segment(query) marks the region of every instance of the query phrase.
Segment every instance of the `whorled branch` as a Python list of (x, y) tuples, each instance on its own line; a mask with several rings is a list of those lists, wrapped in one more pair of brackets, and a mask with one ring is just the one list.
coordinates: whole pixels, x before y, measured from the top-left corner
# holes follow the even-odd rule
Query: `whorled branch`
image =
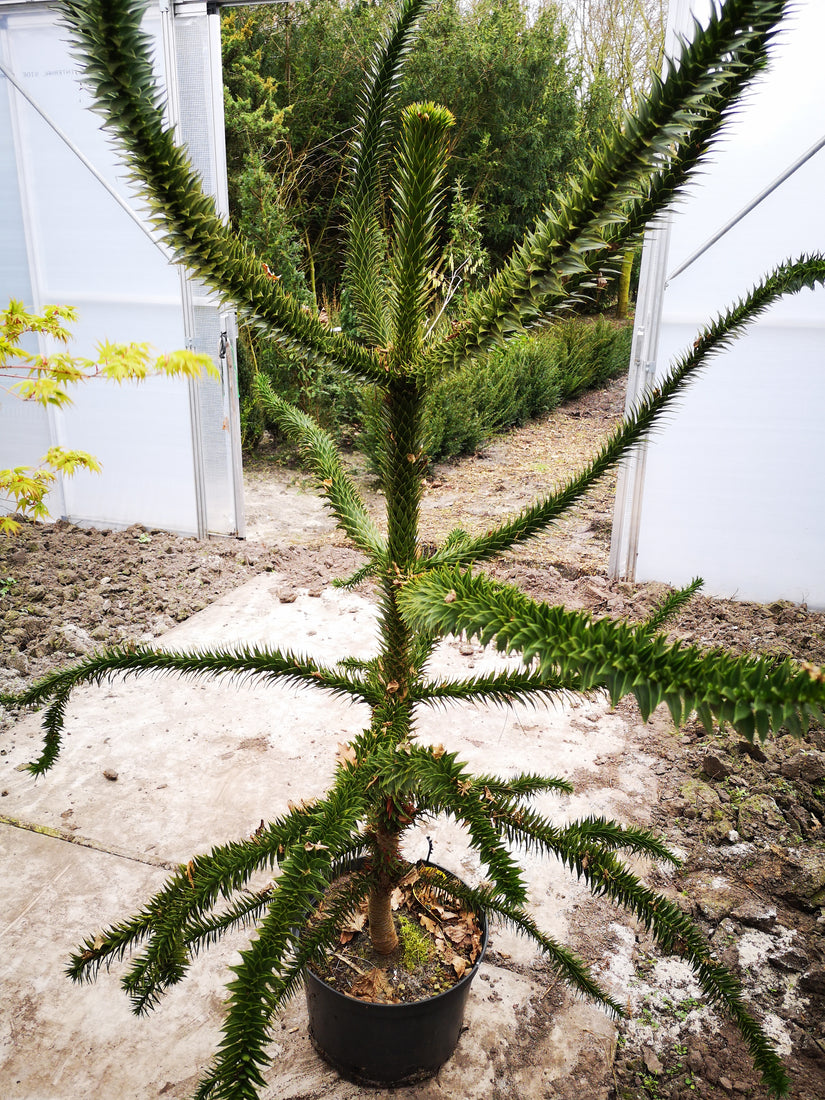
[(356, 547), (377, 561), (386, 556), (386, 541), (370, 517), (359, 493), (345, 469), (334, 441), (312, 418), (286, 401), (273, 391), (268, 379), (258, 374), (254, 384), (255, 391), (265, 407), (282, 430), (297, 444), (306, 463), (316, 476), (318, 491), (326, 500), (340, 527)]
[(586, 963), (567, 947), (543, 933), (528, 912), (519, 904), (503, 896), (492, 886), (473, 888), (456, 879), (427, 878), (425, 868), (421, 878), (436, 894), (441, 894), (450, 904), (458, 903), (479, 914), (493, 915), (533, 941), (546, 957), (553, 971), (577, 992), (598, 1004), (617, 1017), (625, 1015), (621, 1005), (597, 982)]
[(213, 200), (203, 192), (200, 179), (166, 123), (151, 63), (152, 44), (140, 26), (146, 4), (137, 0), (63, 0), (59, 8), (72, 35), (98, 110), (128, 156), (132, 176), (147, 193), (151, 208), (150, 218), (178, 260), (191, 269), (225, 301), (231, 302), (248, 324), (267, 330), (284, 348), (370, 382), (380, 381), (383, 371), (372, 352), (313, 317), (268, 274), (262, 259), (219, 218)]
[(330, 880), (317, 852), (305, 852), (305, 857), (284, 870), (270, 904), (268, 913), (258, 926), (257, 937), (241, 954), (241, 961), (233, 969), (236, 976), (230, 984), (222, 1040), (212, 1065), (202, 1079), (195, 1094), (196, 1100), (237, 1100), (241, 1097), (255, 1098), (266, 1083), (260, 1070), (270, 1062), (267, 1052), (272, 1018), (301, 986), (305, 965), (320, 959), (329, 947), (345, 918), (370, 890), (371, 882), (369, 874), (354, 875), (349, 887), (337, 893), (320, 919), (306, 928), (305, 919), (310, 903), (317, 902)]
[(606, 689), (614, 705), (626, 694), (635, 696), (645, 720), (660, 702), (666, 702), (677, 726), (694, 710), (708, 726), (714, 717), (731, 725), (749, 740), (785, 726), (800, 735), (811, 721), (822, 721), (825, 710), (825, 672), (787, 661), (747, 656), (736, 657), (721, 650), (705, 650), (668, 639), (645, 624), (638, 626), (532, 601), (519, 590), (458, 569), (440, 569), (409, 583), (399, 598), (403, 612), (410, 621), (441, 632), (476, 634), (484, 644), (494, 639), (499, 650), (520, 653), (525, 663), (537, 662), (538, 676), (576, 674), (585, 690)]
[(383, 223), (386, 216), (384, 205), (386, 192), (385, 185), (393, 133), (393, 109), (397, 104), (402, 66), (411, 47), (420, 18), (432, 5), (432, 0), (403, 0), (384, 41), (376, 49), (368, 65), (357, 106), (354, 143), (350, 160), (350, 185), (346, 203), (348, 212), (348, 240), (344, 284), (350, 293), (358, 315), (359, 335), (377, 348), (386, 348), (390, 338), (388, 299), (384, 274), (388, 257), (388, 245)]
[[(340, 772), (333, 796), (294, 808), (254, 833), (252, 837), (219, 846), (179, 867), (157, 894), (135, 916), (90, 938), (77, 950), (67, 972), (76, 982), (93, 981), (103, 965), (108, 968), (144, 943), (148, 944), (135, 967), (134, 975), (123, 980), (128, 990), (134, 995), (133, 984), (140, 978), (141, 992), (134, 1000), (137, 1012), (152, 1008), (162, 990), (180, 980), (188, 967), (191, 951), (213, 941), (209, 930), (220, 927), (226, 916), (212, 914), (219, 901), (242, 894), (236, 916), (240, 921), (253, 910), (245, 910), (246, 887), (255, 872), (271, 870), (300, 851), (319, 852), (322, 864), (343, 857), (364, 845), (356, 824), (363, 811), (363, 777), (349, 770)], [(342, 813), (342, 798), (349, 809)]]
[(65, 669), (47, 675), (12, 700), (19, 706), (40, 706), (48, 704), (43, 716), (44, 748), (40, 757), (27, 766), (33, 775), (43, 774), (54, 764), (60, 750), (67, 706), (74, 690), (82, 684), (100, 684), (120, 676), (126, 677), (152, 673), (161, 674), (171, 673), (190, 678), (225, 678), (242, 682), (251, 681), (265, 683), (279, 680), (298, 685), (322, 687), (331, 692), (371, 703), (378, 701), (376, 692), (367, 679), (355, 673), (323, 666), (307, 657), (284, 651), (262, 647), (247, 647), (191, 653), (159, 650), (144, 646), (123, 646), (98, 653)]
[(449, 337), (433, 343), (421, 367), (422, 373), (436, 375), (455, 368), (501, 344), (548, 309), (549, 302), (561, 303), (575, 294), (609, 256), (609, 252), (634, 240), (649, 219), (665, 208), (684, 183), (735, 106), (747, 82), (765, 65), (766, 49), (789, 5), (789, 0), (728, 0), (684, 48), (681, 56), (663, 81), (654, 80), (653, 88), (636, 115), (626, 119), (625, 131), (615, 131), (568, 194), (556, 196), (555, 208), (539, 222), (487, 288), (479, 294), (467, 322)]

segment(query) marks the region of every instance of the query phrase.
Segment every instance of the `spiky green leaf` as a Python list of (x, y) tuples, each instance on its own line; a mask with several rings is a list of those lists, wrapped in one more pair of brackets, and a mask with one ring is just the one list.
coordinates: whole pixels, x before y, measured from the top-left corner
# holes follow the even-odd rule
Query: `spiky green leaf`
[(673, 711), (677, 695), (683, 712), (696, 710), (704, 720), (711, 715), (730, 724), (748, 740), (769, 727), (785, 726), (798, 735), (825, 709), (825, 672), (788, 660), (734, 656), (720, 650), (706, 650), (668, 640), (647, 624), (636, 625), (535, 602), (516, 589), (458, 569), (440, 568), (407, 584), (400, 599), (402, 610), (411, 622), (444, 633), (475, 635), (505, 652), (520, 652), (526, 663), (535, 662), (538, 677), (577, 676), (583, 690), (606, 687), (615, 701), (623, 694), (634, 694), (645, 720), (660, 703), (667, 700)]

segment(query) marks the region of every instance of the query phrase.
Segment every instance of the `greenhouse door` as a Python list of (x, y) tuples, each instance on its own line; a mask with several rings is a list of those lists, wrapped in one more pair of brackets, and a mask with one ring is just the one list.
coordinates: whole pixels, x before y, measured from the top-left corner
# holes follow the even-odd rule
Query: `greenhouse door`
[[(611, 552), (611, 575), (681, 585), (701, 575), (710, 594), (764, 602), (785, 599), (825, 608), (825, 289), (790, 296), (773, 307), (728, 350), (713, 358), (648, 445), (640, 450), (620, 473)], [(646, 234), (627, 403), (661, 378), (672, 358), (691, 348), (700, 328), (747, 293), (769, 270), (788, 258), (825, 249), (825, 68), (820, 57), (825, 36), (825, 4), (820, 0), (799, 0), (774, 45), (770, 67), (748, 95), (700, 176), (664, 224)], [(671, 0), (670, 35), (690, 31), (692, 13), (707, 18), (709, 0)]]
[[(104, 527), (136, 523), (191, 534), (244, 534), (237, 392), (233, 358), (234, 316), (223, 312), (199, 284), (173, 263), (146, 223), (144, 207), (94, 113), (56, 12), (45, 3), (0, 1), (0, 222), (3, 246), (0, 262), (0, 301), (15, 297), (36, 310), (50, 303), (72, 304), (80, 312), (72, 353), (93, 357), (98, 340), (148, 342), (159, 353), (186, 347), (211, 354), (220, 370), (220, 380), (187, 381), (162, 379), (121, 387), (95, 379), (77, 388), (71, 409), (50, 411), (0, 395), (0, 467), (35, 463), (54, 443), (88, 450), (103, 463), (102, 475), (82, 474), (62, 482), (48, 500), (51, 516)], [(144, 26), (156, 44), (155, 68), (167, 94), (167, 110), (205, 183), (222, 211), (226, 210), (219, 16), (203, 3), (157, 1), (148, 7)]]

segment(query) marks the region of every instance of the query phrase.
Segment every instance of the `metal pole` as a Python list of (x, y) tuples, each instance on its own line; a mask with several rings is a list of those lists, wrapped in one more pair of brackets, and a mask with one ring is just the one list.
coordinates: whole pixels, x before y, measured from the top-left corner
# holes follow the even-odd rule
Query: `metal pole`
[[(188, 383), (188, 400), (190, 416), (190, 437), (196, 517), (196, 534), (199, 539), (206, 539), (208, 535), (207, 499), (205, 482), (203, 437), (199, 395), (200, 380), (189, 378)], [(174, 15), (168, 0), (160, 0), (161, 35), (165, 73), (167, 111), (169, 124), (179, 137), (180, 120), (179, 115), (178, 65), (175, 37)], [(188, 272), (183, 265), (177, 264), (181, 289), (181, 301), (187, 349), (195, 349), (195, 324), (192, 286)]]
[(749, 203), (726, 223), (704, 244), (667, 277), (668, 283), (687, 269), (716, 243), (731, 230), (809, 160), (825, 146), (825, 135), (820, 139), (768, 185)]

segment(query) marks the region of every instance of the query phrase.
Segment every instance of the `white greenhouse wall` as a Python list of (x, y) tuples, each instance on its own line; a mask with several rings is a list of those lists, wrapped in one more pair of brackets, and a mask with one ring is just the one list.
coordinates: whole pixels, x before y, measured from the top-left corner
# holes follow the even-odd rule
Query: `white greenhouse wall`
[[(220, 333), (233, 325), (197, 284), (183, 274), (146, 230), (143, 207), (91, 106), (55, 11), (42, 2), (0, 2), (0, 154), (0, 302), (15, 296), (37, 310), (50, 303), (72, 304), (80, 312), (71, 353), (94, 358), (97, 342), (148, 342), (157, 354), (188, 346), (212, 355), (221, 370), (221, 381), (153, 379), (136, 387), (91, 380), (74, 390), (72, 408), (48, 411), (19, 402), (0, 391), (0, 467), (36, 463), (52, 443), (90, 451), (103, 463), (103, 473), (63, 479), (48, 500), (51, 516), (106, 527), (136, 523), (192, 534), (243, 534), (237, 395), (231, 360), (219, 359)], [(155, 68), (167, 87), (170, 112), (207, 187), (226, 209), (218, 16), (207, 16), (206, 4), (187, 4), (183, 16), (156, 2), (149, 5), (144, 26), (156, 44)]]
[[(620, 473), (611, 556), (611, 574), (680, 585), (701, 575), (710, 594), (764, 602), (785, 599), (825, 608), (825, 291), (820, 289), (783, 300), (758, 321), (733, 347), (715, 358), (651, 441)], [(703, 324), (741, 297), (771, 268), (787, 258), (825, 248), (825, 114), (825, 69), (820, 58), (825, 37), (825, 5), (819, 0), (802, 0), (774, 47), (771, 68), (755, 87), (691, 192), (659, 230), (647, 236), (635, 328), (628, 401), (663, 373), (674, 356), (690, 348)], [(695, 253), (817, 145), (818, 150), (686, 268)], [(702, 20), (710, 9), (706, 0), (671, 5), (671, 31), (689, 31), (691, 10)]]

